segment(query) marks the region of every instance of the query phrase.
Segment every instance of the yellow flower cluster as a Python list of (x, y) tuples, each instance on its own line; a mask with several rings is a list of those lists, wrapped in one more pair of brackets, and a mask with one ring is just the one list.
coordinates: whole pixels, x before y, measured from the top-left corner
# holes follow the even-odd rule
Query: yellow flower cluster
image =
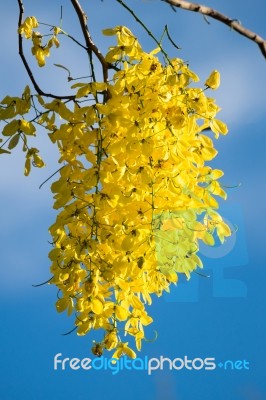
[[(159, 48), (147, 54), (141, 47), (138, 41), (128, 28), (120, 26), (103, 31), (107, 35), (116, 35), (118, 43), (110, 49), (105, 58), (107, 62), (116, 65), (116, 71), (109, 82), (88, 82), (74, 84), (75, 96), (72, 108), (59, 98), (47, 103), (38, 95), (38, 100), (44, 111), (34, 121), (47, 129), (52, 142), (59, 147), (61, 167), (59, 179), (50, 186), (55, 198), (54, 208), (59, 210), (55, 223), (49, 228), (53, 239), (53, 247), (49, 254), (52, 277), (50, 282), (58, 287), (60, 294), (55, 306), (58, 312), (67, 311), (69, 316), (75, 311), (77, 334), (84, 335), (93, 330), (103, 329), (103, 340), (93, 345), (92, 352), (99, 357), (105, 349), (114, 351), (113, 357), (119, 357), (124, 354), (135, 358), (135, 353), (121, 337), (121, 333), (132, 336), (139, 351), (145, 337), (144, 328), (153, 321), (145, 308), (152, 303), (152, 295), (160, 296), (172, 283), (177, 284), (178, 272), (188, 276), (198, 267), (202, 267), (201, 259), (197, 256), (200, 241), (213, 246), (215, 233), (222, 241), (232, 233), (218, 213), (217, 195), (225, 199), (226, 195), (218, 181), (224, 172), (205, 165), (217, 155), (211, 136), (205, 133), (209, 128), (216, 137), (227, 132), (227, 126), (215, 116), (219, 110), (214, 99), (205, 96), (205, 89), (217, 89), (220, 81), (219, 73), (215, 70), (208, 78), (203, 89), (191, 85), (199, 79), (181, 59), (174, 59), (164, 64), (157, 55)], [(16, 107), (29, 108), (29, 89), (25, 90), (24, 99), (4, 98), (0, 111), (4, 118), (11, 119), (2, 133), (11, 137), (18, 134), (25, 137), (36, 132), (32, 124), (23, 119), (15, 120), (17, 114)], [(40, 66), (44, 65), (44, 48), (40, 45), (38, 35), (31, 30), (37, 26), (33, 17), (24, 22), (19, 31), (33, 40), (35, 55)], [(35, 147), (27, 151), (25, 173), (28, 174), (31, 162), (38, 167), (44, 166)]]
[(25, 36), (26, 39), (31, 39), (33, 44), (32, 49), (32, 53), (35, 57), (39, 67), (43, 67), (46, 62), (45, 58), (50, 56), (50, 49), (54, 46), (58, 48), (60, 44), (57, 37), (61, 30), (59, 27), (53, 27), (53, 34), (51, 38), (47, 42), (44, 46), (42, 40), (43, 36), (38, 32), (33, 30), (39, 26), (38, 20), (34, 17), (27, 17), (18, 29), (18, 33)]
[[(63, 208), (50, 230), (54, 241), (54, 246), (49, 255), (52, 262), (53, 283), (60, 289), (61, 296), (57, 303), (57, 311), (76, 312), (77, 335), (84, 335), (95, 328), (105, 330), (103, 341), (93, 347), (94, 354), (100, 355), (104, 349), (115, 350), (114, 358), (124, 354), (134, 356), (133, 351), (119, 338), (119, 331), (134, 336), (138, 351), (144, 338), (144, 327), (153, 321), (146, 311), (146, 304), (152, 304), (151, 294), (161, 295), (163, 291), (168, 291), (171, 283), (177, 282), (177, 272), (188, 275), (202, 265), (197, 253), (199, 239), (210, 245), (214, 243), (213, 235), (216, 230), (221, 240), (230, 234), (230, 230), (215, 210), (218, 206), (215, 196), (226, 197), (217, 179), (224, 174), (205, 165), (217, 155), (212, 140), (203, 131), (210, 127), (216, 136), (228, 133), (225, 124), (214, 118), (219, 110), (213, 99), (206, 97), (202, 89), (189, 87), (191, 81), (199, 81), (197, 77), (181, 59), (173, 59), (170, 65), (163, 66), (156, 56), (158, 49), (149, 54), (145, 53), (132, 33), (125, 26), (103, 31), (109, 35), (117, 35), (118, 45), (112, 47), (106, 57), (106, 61), (119, 63), (121, 70), (115, 73), (111, 82), (78, 83), (72, 86), (76, 91), (76, 99), (89, 98), (96, 101), (90, 106), (76, 106), (73, 111), (67, 109), (64, 103), (56, 100), (45, 106), (57, 112), (66, 121), (50, 135), (52, 142), (57, 142), (61, 155), (60, 161), (65, 164), (60, 173), (60, 177), (52, 186), (56, 209)], [(206, 82), (206, 86), (217, 88), (218, 77), (216, 70)], [(100, 102), (98, 98), (107, 89), (109, 96), (108, 102)]]
[[(36, 148), (28, 146), (28, 136), (36, 136), (36, 129), (34, 125), (31, 121), (26, 120), (24, 116), (30, 112), (31, 106), (31, 95), (29, 86), (26, 86), (24, 91), (21, 97), (13, 97), (7, 96), (0, 102), (0, 121), (7, 121), (2, 131), (3, 136), (7, 137), (5, 144), (8, 140), (8, 150), (0, 149), (0, 153), (8, 153), (18, 145), (21, 140), (23, 144), (23, 150), (26, 154), (26, 158), (24, 172), (26, 176), (30, 173), (32, 162), (34, 166), (41, 168), (45, 166), (45, 165), (39, 154), (39, 150)], [(9, 123), (8, 120), (12, 120)]]

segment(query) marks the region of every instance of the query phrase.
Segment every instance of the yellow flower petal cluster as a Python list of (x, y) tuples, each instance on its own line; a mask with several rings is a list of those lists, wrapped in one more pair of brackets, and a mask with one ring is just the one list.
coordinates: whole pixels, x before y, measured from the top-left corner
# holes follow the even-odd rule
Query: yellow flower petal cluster
[(39, 154), (39, 150), (37, 148), (28, 146), (28, 138), (31, 136), (36, 136), (36, 129), (34, 123), (27, 119), (25, 115), (29, 113), (32, 105), (31, 100), (31, 94), (29, 86), (26, 86), (21, 97), (14, 97), (6, 96), (0, 103), (0, 121), (5, 121), (6, 124), (2, 130), (2, 135), (8, 138), (8, 149), (12, 151), (21, 141), (23, 144), (22, 148), (26, 155), (24, 173), (27, 177), (29, 174), (31, 169), (31, 165), (40, 168), (44, 167), (45, 165)]
[[(101, 353), (105, 350), (115, 350), (114, 357), (119, 357), (123, 354), (134, 356), (127, 342), (122, 342), (118, 332), (134, 336), (138, 351), (145, 336), (143, 328), (152, 322), (152, 318), (147, 314), (146, 305), (152, 302), (152, 294), (160, 295), (169, 289), (170, 283), (177, 283), (177, 273), (182, 273), (189, 277), (191, 272), (203, 265), (197, 254), (200, 239), (211, 246), (214, 242), (213, 235), (217, 231), (222, 241), (231, 232), (215, 209), (219, 207), (215, 196), (227, 197), (217, 179), (224, 173), (205, 165), (217, 155), (211, 138), (203, 132), (209, 127), (216, 136), (227, 133), (226, 125), (215, 118), (219, 109), (212, 98), (207, 98), (203, 90), (190, 86), (198, 78), (181, 59), (173, 59), (170, 65), (163, 65), (155, 54), (144, 52), (137, 40), (127, 27), (118, 27), (103, 31), (108, 35), (117, 35), (118, 45), (111, 47), (106, 57), (107, 62), (119, 62), (121, 70), (115, 73), (109, 83), (100, 82), (75, 84), (76, 98), (93, 100), (95, 104), (88, 106), (76, 105), (72, 111), (62, 102), (57, 100), (45, 105), (47, 109), (56, 111), (65, 121), (49, 135), (51, 140), (58, 145), (61, 154), (60, 161), (65, 165), (60, 172), (60, 178), (51, 185), (55, 200), (54, 207), (60, 210), (56, 222), (49, 228), (55, 244), (49, 255), (52, 262), (51, 271), (53, 275), (52, 283), (58, 286), (61, 294), (56, 306), (59, 312), (66, 310), (70, 313), (75, 310), (78, 335), (84, 335), (95, 329), (104, 329), (103, 341), (94, 346), (94, 353)], [(108, 102), (98, 102), (98, 96), (107, 89), (109, 94)]]
[(38, 21), (37, 21), (36, 17), (32, 16), (31, 17), (27, 17), (23, 23), (22, 23), (18, 29), (18, 33), (22, 35), (23, 33), (26, 39), (30, 39), (31, 38), (33, 33), (33, 29), (37, 28), (39, 25)]
[(38, 20), (34, 17), (27, 17), (23, 23), (22, 23), (18, 29), (18, 33), (25, 36), (26, 39), (31, 39), (33, 45), (31, 50), (33, 55), (34, 55), (39, 66), (39, 67), (43, 67), (46, 63), (46, 57), (49, 57), (51, 47), (56, 46), (54, 47), (58, 48), (60, 44), (57, 36), (62, 30), (58, 27), (53, 27), (53, 33), (45, 45), (42, 43), (43, 35), (39, 32), (33, 30), (39, 26)]
[[(160, 48), (148, 53), (143, 50), (137, 39), (127, 27), (120, 26), (103, 31), (107, 35), (116, 36), (117, 44), (111, 47), (105, 57), (106, 61), (115, 65), (116, 71), (108, 82), (81, 82), (72, 86), (75, 96), (74, 102), (57, 99), (47, 102), (40, 96), (35, 96), (43, 110), (31, 122), (23, 115), (29, 112), (32, 97), (27, 87), (21, 99), (5, 97), (0, 106), (0, 118), (8, 121), (3, 131), (3, 136), (9, 136), (13, 147), (22, 136), (26, 154), (25, 175), (29, 173), (31, 164), (38, 167), (44, 166), (36, 148), (27, 146), (27, 136), (35, 134), (35, 123), (48, 130), (50, 139), (59, 148), (61, 168), (58, 179), (51, 185), (57, 217), (50, 229), (54, 245), (49, 254), (52, 277), (50, 283), (56, 285), (60, 292), (55, 306), (58, 312), (74, 313), (77, 334), (82, 336), (94, 330), (103, 330), (103, 339), (93, 345), (92, 352), (99, 357), (106, 350), (114, 352), (113, 356), (118, 358), (124, 354), (130, 357), (137, 356), (121, 335), (132, 336), (139, 351), (145, 336), (145, 327), (153, 322), (147, 311), (154, 295), (160, 296), (178, 281), (178, 274), (185, 274), (187, 279), (202, 263), (197, 253), (200, 241), (213, 246), (216, 234), (222, 243), (231, 232), (218, 213), (217, 196), (225, 199), (226, 195), (218, 180), (224, 173), (207, 165), (217, 154), (211, 135), (205, 131), (211, 130), (216, 138), (227, 133), (227, 126), (215, 116), (220, 110), (213, 98), (206, 97), (206, 91), (193, 84), (200, 78), (178, 57), (164, 64), (160, 59)], [(43, 47), (41, 35), (33, 31), (37, 22), (27, 18), (20, 28), (20, 33), (33, 40), (33, 53), (42, 67), (59, 31), (55, 29), (51, 43)], [(204, 84), (209, 88), (216, 89), (220, 80), (218, 71), (214, 71)]]

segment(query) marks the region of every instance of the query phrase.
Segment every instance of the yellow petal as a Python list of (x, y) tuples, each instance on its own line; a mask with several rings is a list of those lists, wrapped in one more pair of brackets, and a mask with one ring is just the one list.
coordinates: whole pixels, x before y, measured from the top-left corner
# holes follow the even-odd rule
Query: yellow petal
[(205, 85), (214, 90), (216, 90), (220, 85), (220, 73), (216, 70), (214, 70), (210, 75), (208, 79), (206, 80)]
[(61, 313), (62, 312), (68, 307), (69, 299), (68, 297), (65, 297), (58, 299), (56, 303), (56, 307), (57, 311)]
[(2, 132), (3, 135), (6, 136), (10, 136), (17, 132), (19, 128), (19, 121), (17, 120), (13, 120), (5, 126)]
[(137, 296), (132, 296), (131, 301), (130, 301), (133, 308), (137, 309), (142, 310), (144, 306), (143, 305), (143, 304)]
[(29, 175), (31, 168), (31, 160), (30, 158), (26, 158), (24, 170), (24, 175), (27, 176)]
[(118, 320), (122, 321), (127, 319), (128, 314), (127, 310), (123, 307), (119, 305), (115, 307), (115, 313)]
[(103, 310), (103, 304), (99, 299), (95, 298), (92, 300), (91, 307), (92, 311), (96, 314), (101, 314)]
[(135, 357), (136, 359), (136, 353), (130, 348), (126, 345), (124, 347), (123, 345), (123, 350), (125, 354), (129, 357), (134, 359)]
[(217, 119), (213, 119), (210, 123), (210, 127), (213, 132), (217, 134), (221, 133), (222, 134), (224, 135), (228, 133), (228, 129), (225, 123)]

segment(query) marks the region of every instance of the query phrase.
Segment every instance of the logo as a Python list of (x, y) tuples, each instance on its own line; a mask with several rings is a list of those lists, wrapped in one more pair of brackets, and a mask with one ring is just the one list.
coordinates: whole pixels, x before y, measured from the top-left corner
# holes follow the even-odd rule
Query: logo
[(170, 358), (162, 356), (150, 358), (147, 355), (142, 358), (138, 357), (134, 359), (131, 359), (125, 356), (119, 359), (113, 358), (100, 357), (92, 359), (87, 357), (83, 358), (73, 357), (75, 358), (63, 357), (63, 353), (57, 353), (54, 357), (54, 371), (60, 371), (71, 370), (76, 371), (80, 370), (89, 371), (96, 370), (94, 371), (110, 370), (113, 376), (122, 371), (145, 371), (149, 376), (155, 371), (169, 370), (172, 371), (213, 371), (217, 369), (221, 369), (226, 371), (239, 370), (249, 370), (249, 362), (246, 360), (228, 360), (216, 363), (215, 357), (200, 358), (200, 357), (191, 358), (186, 355), (183, 357)]
[(203, 270), (198, 269), (190, 275), (192, 276), (188, 281), (185, 276), (179, 273), (179, 281), (175, 288), (172, 284), (170, 292), (163, 295), (165, 302), (199, 302), (201, 298), (201, 288), (203, 293), (203, 287), (211, 286), (211, 293), (214, 298), (243, 298), (247, 297), (247, 284), (243, 279), (239, 278), (238, 268), (243, 268), (248, 262), (248, 254), (246, 240), (244, 218), (243, 213), (239, 204), (224, 204), (220, 207), (219, 212), (225, 223), (229, 225), (232, 235), (226, 238), (225, 242), (221, 244), (218, 239), (215, 242), (214, 246), (209, 246), (201, 242), (198, 254), (204, 266)]

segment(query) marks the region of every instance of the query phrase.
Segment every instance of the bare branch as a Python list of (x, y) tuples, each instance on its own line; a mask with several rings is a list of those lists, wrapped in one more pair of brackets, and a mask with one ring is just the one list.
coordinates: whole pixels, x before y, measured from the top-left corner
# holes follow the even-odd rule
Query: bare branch
[[(22, 36), (19, 32), (18, 36), (18, 40), (19, 54), (26, 70), (31, 81), (37, 93), (42, 96), (59, 99), (66, 99), (68, 100), (75, 99), (75, 96), (71, 95), (64, 96), (60, 96), (49, 93), (43, 92), (43, 91), (39, 86), (35, 79), (31, 69), (28, 63), (24, 54), (23, 47), (23, 41)], [(23, 1), (22, 0), (18, 0), (19, 10), (19, 15), (18, 26), (19, 28), (22, 22), (24, 11)]]
[(266, 58), (266, 40), (260, 36), (248, 29), (241, 25), (236, 19), (232, 19), (221, 13), (209, 7), (195, 3), (190, 2), (185, 0), (160, 0), (167, 3), (175, 7), (183, 9), (189, 11), (197, 12), (205, 16), (208, 16), (223, 23), (242, 35), (256, 43), (259, 47), (264, 57)]
[(103, 74), (104, 81), (107, 82), (108, 78), (108, 69), (113, 67), (105, 60), (105, 58), (104, 57), (98, 48), (94, 43), (92, 40), (87, 24), (87, 16), (85, 12), (83, 10), (78, 0), (71, 0), (71, 2), (77, 14), (86, 44), (88, 52), (93, 52), (93, 53), (98, 59), (100, 62), (102, 66)]

